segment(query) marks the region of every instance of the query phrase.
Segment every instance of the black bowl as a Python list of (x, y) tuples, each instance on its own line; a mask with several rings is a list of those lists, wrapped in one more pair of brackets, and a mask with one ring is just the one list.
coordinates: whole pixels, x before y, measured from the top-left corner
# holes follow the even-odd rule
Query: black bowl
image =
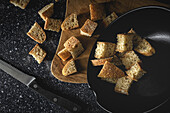
[(113, 42), (116, 43), (116, 35), (119, 33), (124, 33), (129, 32), (130, 28), (134, 28), (138, 35), (147, 39), (155, 49), (157, 53), (152, 56), (148, 57), (138, 54), (140, 58), (143, 62), (143, 67), (147, 72), (138, 82), (134, 82), (131, 87), (128, 95), (119, 94), (114, 91), (115, 84), (112, 84), (104, 81), (97, 77), (98, 73), (99, 73), (102, 66), (95, 67), (91, 65), (90, 59), (94, 59), (94, 55), (96, 46), (96, 42), (93, 48), (89, 59), (87, 74), (89, 87), (93, 90), (95, 95), (96, 95), (96, 99), (99, 105), (107, 111), (114, 112), (143, 112), (150, 111), (158, 107), (167, 101), (170, 95), (170, 68), (169, 70), (170, 64), (170, 10), (162, 7), (154, 6), (149, 6), (145, 7), (138, 8), (127, 13), (121, 16), (109, 25), (109, 26), (101, 35), (98, 40), (99, 41)]

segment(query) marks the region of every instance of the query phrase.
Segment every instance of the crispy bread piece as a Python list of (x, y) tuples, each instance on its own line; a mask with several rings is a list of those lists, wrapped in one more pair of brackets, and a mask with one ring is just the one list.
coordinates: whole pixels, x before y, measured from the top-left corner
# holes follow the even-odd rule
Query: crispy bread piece
[(95, 59), (91, 60), (91, 61), (94, 67), (95, 66), (99, 66), (104, 65), (105, 62), (107, 61), (112, 63), (117, 66), (123, 65), (122, 64), (122, 63), (120, 59), (115, 55), (112, 57), (99, 59)]
[(31, 54), (39, 64), (42, 62), (46, 55), (46, 52), (41, 48), (40, 47), (37, 43), (34, 48), (29, 52), (30, 56)]
[(95, 21), (103, 19), (106, 17), (106, 12), (105, 11), (104, 4), (94, 3), (96, 4), (91, 4), (89, 5), (90, 11), (90, 16), (92, 21)]
[(103, 78), (101, 79), (105, 80), (109, 82), (116, 83), (119, 77), (120, 78), (124, 76), (125, 76), (124, 72), (112, 63), (111, 63), (107, 61), (105, 62), (103, 67), (98, 75), (98, 77)]
[(10, 3), (14, 4), (16, 6), (20, 7), (21, 9), (25, 9), (27, 5), (30, 1), (31, 0), (10, 0)]
[(97, 48), (95, 49), (95, 53), (94, 57), (97, 58), (105, 58), (113, 56), (115, 54), (116, 44), (115, 43), (107, 42), (97, 42)]
[(60, 51), (59, 51), (57, 55), (64, 61), (65, 61), (69, 58), (71, 57), (71, 53), (65, 48), (63, 49)]
[(123, 64), (124, 65), (126, 69), (130, 69), (132, 65), (133, 67), (133, 65), (138, 62), (142, 62), (134, 51), (129, 51), (125, 53), (121, 59)]
[(45, 21), (47, 16), (48, 18), (52, 16), (54, 12), (54, 3), (51, 3), (49, 4), (44, 7), (39, 11), (38, 12), (38, 13), (43, 20)]
[(76, 66), (74, 60), (75, 59), (70, 59), (72, 60), (69, 60), (63, 68), (62, 70), (62, 74), (65, 76), (67, 76), (77, 72)]
[(133, 80), (126, 76), (123, 77), (118, 79), (114, 90), (116, 90), (114, 91), (122, 94), (129, 95), (128, 91), (133, 81)]
[(46, 39), (46, 35), (42, 28), (40, 26), (36, 21), (33, 26), (31, 28), (27, 33), (27, 35), (35, 41), (39, 43), (43, 43)]
[(106, 27), (113, 21), (117, 18), (118, 18), (118, 17), (115, 12), (113, 12), (109, 15), (104, 19), (103, 18), (103, 23), (104, 27)]
[(73, 13), (72, 14), (67, 17), (66, 17), (61, 26), (61, 29), (64, 30), (70, 30), (76, 28), (80, 27), (79, 26), (79, 24), (77, 18), (77, 14)]
[(155, 54), (155, 50), (151, 45), (146, 39), (144, 39), (140, 42), (139, 43), (134, 49), (134, 50), (143, 55), (148, 56), (153, 56), (151, 55)]
[(92, 36), (92, 35), (96, 28), (98, 24), (97, 23), (92, 21), (88, 19), (87, 19), (82, 27), (81, 26), (80, 33), (81, 35), (90, 36), (88, 37)]
[(137, 46), (139, 43), (140, 42), (142, 41), (142, 38), (137, 34), (136, 33), (133, 29), (132, 27), (128, 33), (134, 34), (133, 41), (134, 46)]
[(64, 47), (70, 52), (73, 58), (75, 58), (79, 56), (84, 50), (84, 49), (81, 43), (76, 37), (73, 36), (71, 37), (64, 43)]
[(44, 28), (45, 30), (49, 30), (59, 32), (60, 31), (61, 23), (62, 23), (61, 19), (58, 19), (46, 18)]
[(117, 44), (116, 51), (121, 52), (129, 51), (132, 50), (133, 46), (133, 44), (132, 40), (134, 36), (133, 34), (118, 34), (117, 37)]
[(112, 62), (113, 58), (114, 57), (108, 57), (110, 58), (97, 59), (91, 60), (91, 61), (94, 67), (95, 66), (100, 66), (105, 64), (103, 63), (107, 62), (105, 61)]
[(130, 69), (126, 71), (126, 73), (131, 79), (136, 81), (140, 79), (146, 72), (147, 71), (145, 71), (141, 68), (140, 64), (136, 62)]

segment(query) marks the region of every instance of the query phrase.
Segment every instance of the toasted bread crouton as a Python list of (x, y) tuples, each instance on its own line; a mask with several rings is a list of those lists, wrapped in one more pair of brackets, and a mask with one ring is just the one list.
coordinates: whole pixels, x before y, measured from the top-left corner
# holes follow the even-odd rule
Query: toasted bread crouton
[(133, 67), (133, 65), (138, 62), (142, 62), (134, 51), (129, 51), (125, 53), (121, 59), (123, 64), (124, 65), (126, 69), (130, 69), (132, 65)]
[(115, 92), (117, 92), (122, 94), (129, 95), (129, 93), (128, 92), (131, 85), (133, 81), (133, 80), (126, 76), (119, 78), (117, 81), (115, 88)]
[(84, 50), (84, 49), (81, 43), (76, 37), (73, 36), (71, 37), (64, 43), (64, 47), (70, 52), (73, 58), (77, 58)]
[(77, 72), (76, 66), (74, 60), (75, 59), (72, 59), (68, 61), (65, 65), (62, 70), (62, 74), (65, 76), (67, 76)]
[(155, 50), (151, 45), (146, 39), (144, 39), (137, 45), (138, 46), (134, 48), (134, 50), (141, 54), (145, 56), (153, 56), (151, 55), (155, 54)]
[(95, 66), (100, 66), (105, 64), (103, 63), (107, 62), (105, 61), (112, 62), (113, 58), (114, 57), (108, 57), (110, 58), (97, 59), (95, 59), (91, 60), (91, 61), (94, 67)]
[(104, 19), (103, 18), (103, 23), (104, 27), (106, 27), (113, 21), (117, 18), (118, 18), (118, 17), (115, 12), (113, 12), (109, 15)]
[(132, 50), (133, 46), (133, 44), (132, 40), (134, 35), (130, 34), (118, 34), (117, 37), (117, 44), (116, 51), (121, 52), (129, 51)]
[(27, 35), (35, 41), (39, 43), (43, 43), (46, 39), (46, 35), (42, 28), (40, 26), (36, 21), (33, 26), (31, 28), (27, 33)]
[(111, 62), (112, 63), (117, 66), (118, 66), (122, 65), (122, 61), (115, 55), (114, 54), (113, 59)]
[(46, 18), (44, 28), (45, 30), (49, 30), (59, 32), (60, 30), (61, 25), (62, 21), (59, 19)]
[(116, 44), (109, 42), (97, 42), (97, 48), (95, 49), (95, 53), (94, 57), (97, 58), (107, 58), (113, 56), (115, 54)]
[(60, 51), (59, 51), (57, 55), (64, 61), (65, 61), (69, 58), (71, 57), (71, 53), (65, 48), (63, 49)]
[(98, 24), (97, 23), (92, 21), (88, 19), (87, 19), (82, 27), (81, 26), (80, 33), (81, 35), (90, 36), (88, 37), (92, 36), (92, 35), (96, 28)]
[(31, 0), (10, 0), (10, 4), (11, 3), (16, 6), (20, 7), (21, 9), (25, 9), (27, 5), (30, 1)]
[(142, 41), (142, 38), (137, 34), (136, 33), (133, 29), (132, 27), (128, 33), (130, 33), (134, 35), (133, 40), (134, 47), (135, 45), (136, 47), (139, 43), (140, 42)]
[(145, 71), (141, 68), (140, 64), (136, 62), (130, 69), (126, 71), (126, 73), (131, 79), (136, 81), (140, 79), (146, 72), (147, 71)]
[(125, 76), (124, 72), (112, 63), (111, 63), (107, 61), (105, 62), (103, 67), (98, 75), (98, 77), (102, 78), (102, 79), (112, 83), (116, 83), (119, 77), (120, 78), (124, 76)]
[(91, 4), (89, 5), (90, 11), (90, 16), (92, 21), (95, 21), (103, 19), (106, 17), (106, 12), (105, 11), (104, 4), (100, 4), (96, 3), (95, 4)]
[(45, 21), (47, 16), (48, 18), (52, 16), (54, 12), (54, 3), (51, 3), (49, 4), (44, 7), (39, 11), (38, 12), (38, 13), (43, 20)]
[(37, 43), (34, 48), (29, 52), (30, 56), (31, 54), (39, 64), (42, 62), (46, 55), (46, 52), (41, 48), (40, 47)]
[(77, 18), (77, 14), (73, 13), (72, 14), (67, 17), (66, 17), (61, 26), (61, 29), (64, 30), (71, 30), (75, 28), (78, 28), (79, 26), (79, 24)]
[(112, 57), (105, 58), (99, 59), (95, 59), (91, 60), (91, 61), (94, 67), (95, 66), (99, 66), (104, 65), (105, 62), (107, 61), (112, 63), (117, 66), (122, 65), (122, 63), (120, 59), (115, 55)]

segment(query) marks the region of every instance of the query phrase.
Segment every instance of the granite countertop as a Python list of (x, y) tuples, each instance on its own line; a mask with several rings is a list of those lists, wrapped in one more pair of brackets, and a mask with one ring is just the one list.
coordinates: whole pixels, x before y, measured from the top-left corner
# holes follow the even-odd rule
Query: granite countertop
[[(32, 0), (28, 5), (25, 10), (23, 10), (9, 3), (9, 0), (2, 0), (0, 4), (0, 59), (2, 59), (24, 72), (37, 78), (38, 83), (44, 88), (48, 89), (52, 92), (71, 100), (79, 104), (83, 107), (83, 113), (105, 113), (105, 111), (98, 106), (95, 100), (95, 97), (92, 91), (89, 89), (88, 84), (77, 84), (65, 83), (60, 81), (53, 77), (50, 71), (51, 62), (55, 53), (59, 41), (60, 33), (49, 31), (45, 31), (48, 39), (44, 43), (39, 45), (47, 52), (47, 56), (45, 59), (40, 65), (35, 61), (33, 57), (28, 54), (31, 49), (36, 45), (36, 42), (29, 38), (26, 34), (36, 20), (43, 28), (44, 22), (37, 13), (42, 7), (51, 2), (54, 2), (54, 0)], [(39, 113), (70, 113), (61, 107), (53, 104), (54, 103), (49, 102), (43, 97), (33, 91), (1, 70), (0, 71), (0, 113)], [(54, 18), (64, 19), (65, 9), (66, 5), (66, 0), (59, 0), (59, 2), (55, 3), (55, 11)]]
[[(56, 51), (60, 36), (61, 32), (60, 33), (49, 31), (45, 31), (48, 39), (44, 43), (39, 45), (47, 52), (47, 56), (45, 59), (40, 65), (35, 61), (33, 57), (28, 54), (31, 49), (36, 45), (36, 42), (29, 38), (26, 34), (36, 20), (43, 28), (44, 22), (37, 13), (41, 8), (49, 3), (54, 2), (53, 0), (32, 0), (28, 5), (25, 10), (23, 10), (9, 3), (9, 0), (2, 0), (0, 4), (0, 48), (0, 58), (6, 61), (24, 72), (37, 78), (38, 83), (44, 88), (48, 89), (54, 93), (76, 102), (84, 107), (84, 113), (92, 113), (96, 112), (101, 113), (105, 112), (96, 104), (94, 95), (89, 89), (87, 84), (77, 84), (65, 83), (58, 80), (51, 74), (50, 70), (51, 62)], [(43, 97), (34, 92), (27, 87), (11, 77), (11, 76), (0, 70), (0, 113), (38, 113), (36, 112), (44, 113), (64, 113), (68, 111), (59, 106), (53, 104), (53, 103), (49, 102)], [(66, 0), (61, 0), (57, 3), (55, 3), (55, 13), (54, 18), (64, 19), (65, 10), (66, 4)]]

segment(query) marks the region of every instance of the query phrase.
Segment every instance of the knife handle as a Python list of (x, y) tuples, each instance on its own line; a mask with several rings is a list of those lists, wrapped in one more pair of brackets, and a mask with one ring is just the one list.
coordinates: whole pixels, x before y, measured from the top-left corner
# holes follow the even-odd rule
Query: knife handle
[(37, 92), (45, 97), (52, 102), (66, 109), (71, 112), (75, 113), (79, 113), (81, 109), (82, 108), (78, 105), (70, 101), (69, 100), (59, 96), (40, 87), (35, 80), (28, 86)]

